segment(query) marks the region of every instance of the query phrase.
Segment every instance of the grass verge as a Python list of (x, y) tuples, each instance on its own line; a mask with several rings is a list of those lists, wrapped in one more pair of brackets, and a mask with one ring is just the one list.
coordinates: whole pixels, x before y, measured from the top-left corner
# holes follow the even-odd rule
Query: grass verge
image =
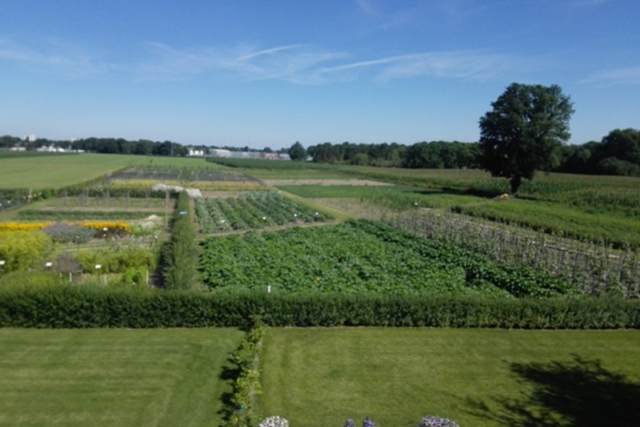
[(271, 328), (266, 335), (262, 358), (262, 393), (258, 409), (261, 417), (276, 415), (286, 418), (294, 427), (341, 426), (348, 417), (359, 421), (369, 416), (381, 427), (415, 426), (422, 417), (430, 414), (452, 419), (462, 426), (488, 427), (526, 425), (613, 425), (630, 426), (640, 413), (633, 399), (640, 399), (640, 331), (551, 331), (400, 328), (285, 329)]
[(167, 329), (147, 330), (105, 329), (71, 330), (0, 329), (0, 388), (2, 395), (0, 402), (0, 426), (50, 426), (54, 425), (75, 426), (218, 426), (221, 421), (221, 395), (230, 389), (219, 377), (228, 354), (242, 341), (243, 332), (233, 329)]

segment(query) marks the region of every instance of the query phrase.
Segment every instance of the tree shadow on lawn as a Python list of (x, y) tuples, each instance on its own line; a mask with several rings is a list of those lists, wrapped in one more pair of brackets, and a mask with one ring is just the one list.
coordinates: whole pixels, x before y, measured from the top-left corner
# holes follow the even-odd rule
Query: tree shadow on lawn
[(512, 427), (557, 427), (561, 426), (588, 427), (614, 426), (619, 427), (640, 427), (640, 384), (631, 382), (622, 374), (609, 371), (602, 367), (601, 360), (585, 360), (575, 355), (573, 360), (568, 362), (530, 363), (526, 364), (510, 363), (510, 370), (519, 377), (519, 381), (524, 385), (528, 383), (531, 387), (531, 391), (519, 397), (492, 396), (485, 400), (467, 399), (471, 414), (477, 417), (494, 420), (500, 425)]
[[(223, 421), (227, 422), (233, 417), (235, 410), (235, 404), (233, 401), (233, 390), (225, 391), (221, 396), (222, 407), (217, 413), (222, 415)], [(230, 358), (227, 359), (228, 365), (223, 366), (219, 378), (228, 384), (232, 384), (239, 376), (241, 372), (237, 365), (234, 365), (233, 360)]]

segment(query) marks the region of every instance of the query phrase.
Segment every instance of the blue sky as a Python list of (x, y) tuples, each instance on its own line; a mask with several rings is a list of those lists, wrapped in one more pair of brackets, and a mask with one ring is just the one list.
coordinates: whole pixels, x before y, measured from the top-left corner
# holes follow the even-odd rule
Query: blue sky
[(427, 140), (477, 141), (479, 135), (478, 120), (510, 83), (559, 84), (574, 103), (571, 144), (598, 140), (615, 128), (640, 127), (640, 2), (636, 0), (220, 0), (8, 0), (0, 3), (0, 134), (67, 139), (93, 136), (176, 141), (185, 144), (222, 145), (281, 148), (299, 140), (305, 147), (323, 142), (412, 143)]

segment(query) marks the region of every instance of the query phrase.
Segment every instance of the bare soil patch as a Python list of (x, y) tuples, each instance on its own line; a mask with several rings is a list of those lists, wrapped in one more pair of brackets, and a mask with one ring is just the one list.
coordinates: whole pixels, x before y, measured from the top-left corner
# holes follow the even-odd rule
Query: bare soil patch
[(351, 179), (273, 179), (271, 180), (263, 180), (265, 185), (272, 186), (305, 185), (335, 186), (342, 186), (346, 185), (353, 186), (393, 186), (394, 184), (371, 180)]
[(373, 219), (378, 220), (382, 218), (386, 218), (391, 216), (398, 215), (397, 211), (367, 203), (354, 198), (314, 198), (313, 201), (321, 205), (335, 209), (353, 216), (359, 218)]
[(241, 191), (201, 191), (203, 197), (206, 198), (236, 198), (243, 194), (245, 194), (249, 192)]

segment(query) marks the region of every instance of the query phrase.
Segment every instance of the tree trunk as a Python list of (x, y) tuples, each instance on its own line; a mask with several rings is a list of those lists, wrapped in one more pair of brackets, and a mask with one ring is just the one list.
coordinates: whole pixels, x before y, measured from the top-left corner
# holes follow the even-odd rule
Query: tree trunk
[(522, 176), (518, 175), (514, 175), (510, 180), (511, 192), (512, 194), (516, 194), (522, 182)]

